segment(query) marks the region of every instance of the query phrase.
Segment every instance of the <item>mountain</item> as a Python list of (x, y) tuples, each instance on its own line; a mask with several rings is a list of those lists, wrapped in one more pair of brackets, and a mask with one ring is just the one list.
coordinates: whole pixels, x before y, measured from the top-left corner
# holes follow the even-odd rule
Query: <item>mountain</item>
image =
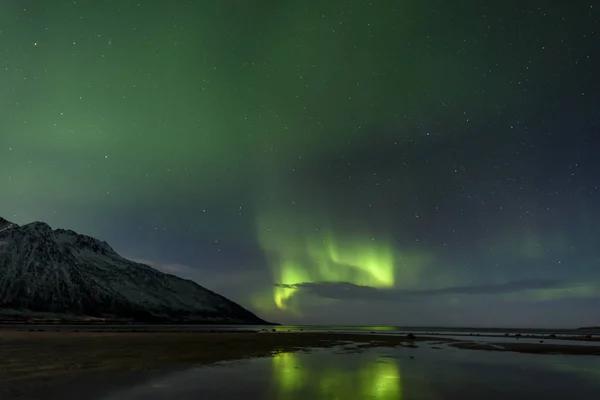
[(45, 223), (36, 222), (21, 226), (0, 218), (0, 315), (21, 319), (39, 315), (65, 320), (92, 320), (184, 323), (263, 324), (267, 323), (239, 305), (191, 281), (160, 272), (146, 265), (131, 261), (120, 256), (105, 242), (68, 230), (59, 229), (55, 230)]
[(0, 232), (1, 232), (6, 229), (12, 228), (13, 227), (17, 227), (17, 225), (10, 222), (1, 217), (0, 218)]

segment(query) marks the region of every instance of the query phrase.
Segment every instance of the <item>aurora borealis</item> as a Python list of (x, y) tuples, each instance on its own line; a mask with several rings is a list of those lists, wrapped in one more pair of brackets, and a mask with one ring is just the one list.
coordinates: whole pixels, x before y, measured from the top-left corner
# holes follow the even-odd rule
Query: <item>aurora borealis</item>
[(266, 318), (283, 323), (574, 327), (600, 324), (600, 167), (598, 50), (599, 10), (592, 2), (374, 1), (127, 1), (10, 0), (1, 3), (0, 21), (0, 216), (20, 224), (40, 220), (106, 240), (122, 255), (193, 280), (240, 303)]

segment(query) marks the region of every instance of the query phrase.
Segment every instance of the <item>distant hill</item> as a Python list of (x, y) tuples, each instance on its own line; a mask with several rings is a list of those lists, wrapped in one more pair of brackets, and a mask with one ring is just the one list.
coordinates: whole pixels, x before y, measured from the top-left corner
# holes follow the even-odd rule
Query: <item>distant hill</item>
[(163, 273), (148, 266), (128, 260), (120, 256), (105, 242), (67, 230), (54, 230), (45, 223), (37, 222), (21, 226), (0, 218), (0, 319), (20, 320), (36, 318), (56, 320), (134, 321), (150, 323), (207, 323), (230, 324), (269, 324), (236, 303), (191, 281)]

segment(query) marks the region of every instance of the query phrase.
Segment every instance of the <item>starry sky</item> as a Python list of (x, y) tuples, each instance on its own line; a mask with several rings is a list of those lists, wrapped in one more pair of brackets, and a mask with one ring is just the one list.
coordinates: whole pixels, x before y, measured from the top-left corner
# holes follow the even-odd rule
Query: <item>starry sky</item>
[(591, 1), (548, 1), (496, 2), (468, 0), (191, 1), (107, 0), (4, 0), (0, 20), (0, 216), (20, 224), (40, 220), (108, 241), (121, 255), (195, 281), (238, 302), (267, 319), (288, 324), (352, 324), (575, 327), (600, 324), (600, 120), (599, 6)]

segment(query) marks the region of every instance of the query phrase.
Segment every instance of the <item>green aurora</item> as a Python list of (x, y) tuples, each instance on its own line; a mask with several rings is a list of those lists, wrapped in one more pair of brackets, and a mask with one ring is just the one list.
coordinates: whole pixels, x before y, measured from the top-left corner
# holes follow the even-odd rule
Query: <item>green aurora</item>
[(319, 223), (324, 228), (313, 228), (317, 225), (307, 216), (302, 217), (291, 214), (266, 214), (258, 219), (258, 241), (266, 255), (272, 270), (274, 286), (272, 290), (274, 303), (280, 310), (295, 309), (289, 306), (299, 289), (285, 286), (305, 283), (344, 282), (377, 288), (413, 288), (418, 283), (419, 273), (429, 260), (425, 254), (400, 253), (385, 237), (378, 239), (366, 236), (365, 232), (352, 236), (347, 233), (339, 234), (328, 224)]

